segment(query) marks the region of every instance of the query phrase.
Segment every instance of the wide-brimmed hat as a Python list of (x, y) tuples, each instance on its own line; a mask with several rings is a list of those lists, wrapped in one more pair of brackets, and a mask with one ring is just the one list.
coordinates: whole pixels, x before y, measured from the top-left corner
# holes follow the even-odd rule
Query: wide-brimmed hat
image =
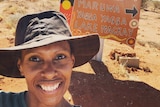
[(40, 13), (27, 15), (21, 18), (19, 21), (17, 25), (15, 39), (15, 46), (6, 48), (0, 48), (0, 75), (6, 76), (9, 77), (20, 78), (22, 77), (19, 70), (18, 69), (17, 64), (18, 56), (21, 50), (26, 49), (34, 48), (47, 45), (53, 43), (61, 41), (69, 41), (70, 46), (73, 53), (75, 57), (75, 62), (74, 67), (76, 67), (86, 63), (87, 62), (95, 56), (99, 50), (100, 43), (99, 42), (99, 38), (98, 34), (92, 34), (80, 36), (72, 36), (72, 34), (68, 25), (65, 17), (62, 13), (54, 11), (45, 11), (47, 12), (42, 12)]

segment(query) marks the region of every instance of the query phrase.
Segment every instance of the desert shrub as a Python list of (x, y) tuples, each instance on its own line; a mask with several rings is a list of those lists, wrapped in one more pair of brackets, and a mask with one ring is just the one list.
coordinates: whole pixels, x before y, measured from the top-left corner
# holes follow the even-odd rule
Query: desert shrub
[(142, 0), (141, 7), (145, 7), (144, 6), (147, 1), (152, 1), (150, 0)]
[(151, 41), (148, 41), (148, 45), (152, 48), (152, 47), (157, 49), (160, 50), (160, 43), (156, 43)]
[(160, 1), (154, 1), (155, 8), (156, 8), (160, 9)]
[(141, 5), (143, 8), (147, 1), (148, 3), (149, 1), (153, 3), (155, 8), (156, 8), (160, 9), (160, 1), (147, 0), (142, 0), (142, 4)]
[(10, 15), (6, 18), (6, 22), (7, 28), (12, 29), (12, 28), (15, 29), (16, 27), (17, 21), (18, 23), (19, 18), (23, 16), (23, 14), (17, 13), (16, 14), (12, 14)]

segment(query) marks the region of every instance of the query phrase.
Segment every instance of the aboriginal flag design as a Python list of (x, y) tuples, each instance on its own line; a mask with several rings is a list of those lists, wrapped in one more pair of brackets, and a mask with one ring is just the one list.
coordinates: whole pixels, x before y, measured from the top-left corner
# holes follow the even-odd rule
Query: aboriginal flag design
[(62, 12), (66, 17), (69, 24), (70, 24), (71, 17), (72, 13), (73, 6), (74, 4), (74, 0), (61, 0), (60, 3), (60, 12)]

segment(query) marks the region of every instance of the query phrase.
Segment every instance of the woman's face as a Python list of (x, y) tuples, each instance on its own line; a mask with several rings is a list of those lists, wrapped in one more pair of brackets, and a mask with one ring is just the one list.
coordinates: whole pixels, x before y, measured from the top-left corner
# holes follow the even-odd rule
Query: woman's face
[(51, 105), (56, 106), (62, 99), (64, 94), (68, 88), (69, 87), (72, 69), (74, 65), (74, 61), (75, 61), (74, 57), (71, 53), (70, 47), (68, 42), (64, 41), (62, 41), (45, 46), (31, 49), (23, 50), (21, 55), (21, 59), (18, 60), (18, 65), (22, 75), (26, 78), (26, 80), (28, 87), (28, 103), (31, 104), (38, 104)]

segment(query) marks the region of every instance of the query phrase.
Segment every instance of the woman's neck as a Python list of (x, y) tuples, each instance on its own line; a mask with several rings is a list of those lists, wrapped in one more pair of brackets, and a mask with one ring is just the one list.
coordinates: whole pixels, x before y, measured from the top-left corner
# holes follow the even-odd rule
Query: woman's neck
[(29, 97), (29, 93), (27, 91), (26, 96), (25, 100), (26, 98), (27, 107), (72, 107), (64, 98), (60, 101), (61, 102), (55, 105), (47, 105), (44, 103), (39, 102), (34, 100), (34, 101)]

